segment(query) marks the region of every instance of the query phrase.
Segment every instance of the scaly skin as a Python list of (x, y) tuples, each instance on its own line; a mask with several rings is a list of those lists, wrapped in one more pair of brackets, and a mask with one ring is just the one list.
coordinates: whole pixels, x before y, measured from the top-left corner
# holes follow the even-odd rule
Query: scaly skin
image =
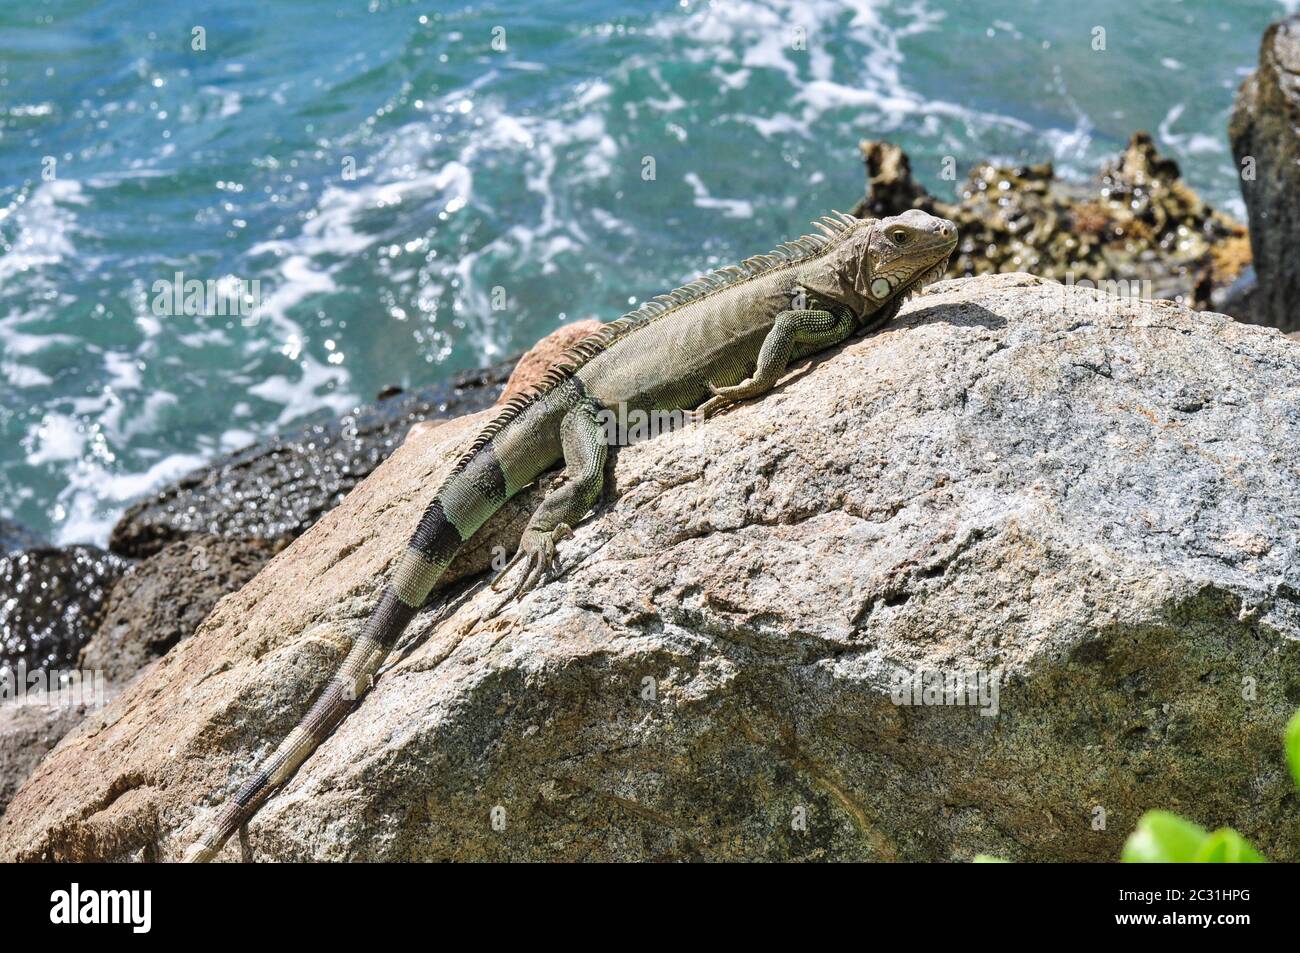
[(699, 422), (735, 402), (762, 395), (780, 379), (789, 362), (833, 346), (853, 334), (891, 319), (911, 291), (941, 276), (958, 238), (952, 222), (914, 210), (883, 220), (859, 220), (837, 213), (814, 224), (821, 230), (654, 299), (575, 346), (549, 371), (535, 395), (514, 399), (480, 435), (430, 502), (360, 636), (307, 715), (223, 810), (213, 827), (186, 855), (186, 861), (208, 861), (331, 732), (368, 688), (373, 676), (457, 552), (506, 501), (562, 460), (567, 473), (533, 513), (516, 553), (497, 581), (523, 563), (515, 586), (492, 612), (531, 589), (556, 565), (556, 546), (591, 509), (601, 493), (608, 447), (601, 411), (685, 412)]

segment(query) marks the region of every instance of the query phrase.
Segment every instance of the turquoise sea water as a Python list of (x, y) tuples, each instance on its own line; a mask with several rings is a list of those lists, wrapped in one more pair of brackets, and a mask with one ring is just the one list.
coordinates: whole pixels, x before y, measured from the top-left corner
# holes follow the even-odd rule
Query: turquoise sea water
[[(521, 348), (568, 319), (609, 318), (707, 268), (767, 249), (831, 207), (851, 208), (863, 186), (855, 145), (864, 136), (900, 142), (931, 190), (952, 194), (938, 175), (945, 155), (964, 169), (979, 158), (1053, 160), (1064, 173), (1089, 174), (1137, 128), (1147, 128), (1209, 200), (1241, 213), (1225, 131), (1233, 90), (1255, 62), (1261, 30), (1298, 2), (1186, 0), (849, 0), (515, 4), (281, 2), (0, 2), (0, 512), (65, 541), (100, 541), (129, 500), (211, 458), (323, 409), (343, 410), (389, 384), (422, 385)], [(155, 286), (181, 273), (186, 280), (259, 283), (260, 305), (248, 316), (165, 313)], [(1107, 49), (1092, 48), (1100, 26)]]

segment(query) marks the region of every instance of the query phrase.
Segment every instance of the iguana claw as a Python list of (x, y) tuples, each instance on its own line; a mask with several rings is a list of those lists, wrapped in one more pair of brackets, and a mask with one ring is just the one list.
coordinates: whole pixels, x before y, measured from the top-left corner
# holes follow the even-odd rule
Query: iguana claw
[(694, 410), (686, 412), (686, 418), (689, 424), (700, 424), (733, 404), (758, 394), (762, 391), (750, 378), (732, 386), (719, 387), (708, 381), (706, 385), (713, 396), (705, 401)]
[(717, 387), (710, 383), (709, 388), (715, 400), (719, 399), (731, 403), (746, 399), (757, 395), (762, 391), (750, 377), (733, 386)]
[(524, 561), (524, 566), (519, 580), (504, 598), (488, 613), (487, 618), (493, 618), (507, 604), (531, 590), (546, 576), (557, 570), (559, 566), (556, 543), (573, 536), (573, 530), (568, 524), (562, 523), (549, 532), (529, 529), (525, 531), (516, 553), (490, 584), (490, 588), (496, 591), (499, 584), (517, 563)]
[(686, 411), (685, 416), (686, 422), (690, 425), (699, 425), (723, 409), (729, 403), (717, 397), (707, 400), (694, 410)]

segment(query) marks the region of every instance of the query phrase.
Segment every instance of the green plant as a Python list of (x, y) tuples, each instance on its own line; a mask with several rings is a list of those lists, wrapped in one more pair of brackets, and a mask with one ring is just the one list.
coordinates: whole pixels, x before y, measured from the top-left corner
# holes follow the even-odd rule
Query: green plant
[(1172, 862), (1195, 863), (1234, 863), (1265, 862), (1265, 858), (1236, 832), (1229, 828), (1223, 828), (1210, 833), (1200, 826), (1169, 812), (1154, 810), (1143, 815), (1124, 845), (1120, 860), (1126, 863), (1163, 863)]

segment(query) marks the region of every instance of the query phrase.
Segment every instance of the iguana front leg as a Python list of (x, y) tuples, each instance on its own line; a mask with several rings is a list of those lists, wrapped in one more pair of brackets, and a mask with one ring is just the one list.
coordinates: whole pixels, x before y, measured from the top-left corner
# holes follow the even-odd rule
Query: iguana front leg
[(819, 351), (847, 338), (856, 327), (856, 319), (848, 309), (824, 310), (789, 310), (779, 314), (762, 344), (753, 375), (734, 386), (716, 387), (710, 383), (709, 388), (714, 396), (704, 402), (692, 415), (696, 420), (706, 419), (732, 403), (760, 395), (771, 389), (785, 372), (791, 359)]
[(572, 527), (590, 511), (602, 492), (608, 448), (605, 430), (597, 416), (600, 408), (593, 403), (584, 403), (570, 410), (563, 418), (560, 425), (561, 444), (566, 467), (561, 483), (549, 492), (532, 516), (523, 534), (518, 550), (492, 583), (493, 589), (517, 563), (524, 562), (520, 580), (489, 614), (494, 615), (509, 602), (533, 588), (556, 563), (556, 542), (573, 535)]

